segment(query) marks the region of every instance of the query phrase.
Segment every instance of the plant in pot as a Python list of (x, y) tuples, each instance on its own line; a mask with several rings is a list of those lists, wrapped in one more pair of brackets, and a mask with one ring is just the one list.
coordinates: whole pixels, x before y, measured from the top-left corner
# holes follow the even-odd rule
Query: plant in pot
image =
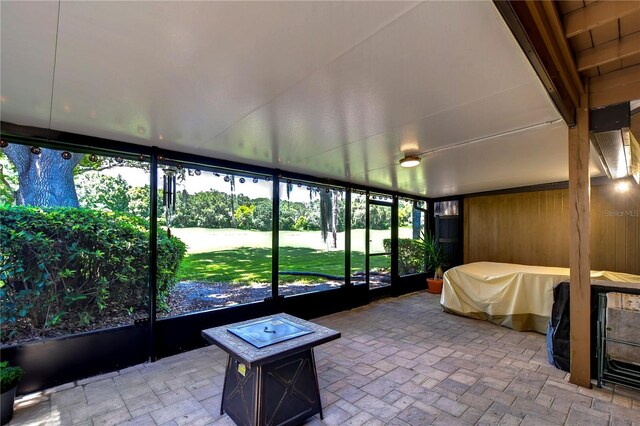
[(442, 292), (443, 278), (443, 267), (445, 266), (446, 256), (444, 248), (431, 233), (427, 232), (422, 234), (422, 238), (419, 240), (419, 244), (424, 248), (427, 269), (435, 272), (433, 278), (427, 278), (428, 292), (435, 294), (439, 294)]
[(22, 368), (15, 366), (10, 366), (7, 361), (0, 362), (0, 398), (1, 415), (0, 424), (3, 425), (9, 422), (13, 415), (13, 408), (17, 386), (23, 375), (23, 371)]

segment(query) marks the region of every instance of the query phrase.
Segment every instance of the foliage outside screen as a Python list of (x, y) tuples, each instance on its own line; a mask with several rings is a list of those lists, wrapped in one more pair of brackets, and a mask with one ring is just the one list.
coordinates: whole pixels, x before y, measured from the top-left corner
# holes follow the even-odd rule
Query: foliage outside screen
[[(146, 221), (128, 214), (73, 208), (42, 208), (15, 206), (0, 207), (0, 238), (3, 242), (0, 260), (0, 297), (3, 301), (0, 311), (1, 340), (5, 342), (14, 331), (34, 328), (42, 332), (53, 327), (76, 329), (89, 326), (109, 317), (128, 318), (146, 314), (148, 297), (148, 259), (149, 227)], [(178, 238), (168, 238), (165, 232), (158, 231), (158, 304), (162, 307), (170, 290), (176, 282), (177, 269), (185, 253), (185, 245)]]
[[(420, 240), (405, 238), (398, 239), (398, 271), (399, 275), (404, 275), (425, 272), (426, 253), (424, 248), (422, 245)], [(383, 242), (385, 251), (390, 252), (391, 250), (391, 240), (386, 238)]]
[[(7, 361), (2, 361), (4, 362), (0, 362), (0, 393), (3, 393), (15, 387), (21, 379), (23, 375), (23, 369), (19, 367), (15, 366), (10, 366)], [(4, 407), (6, 409), (8, 408)]]

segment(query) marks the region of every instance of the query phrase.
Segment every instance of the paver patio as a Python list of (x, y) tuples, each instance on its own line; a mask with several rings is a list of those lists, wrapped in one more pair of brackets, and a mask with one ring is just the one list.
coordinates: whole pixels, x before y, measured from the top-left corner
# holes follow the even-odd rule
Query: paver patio
[[(325, 420), (313, 417), (305, 424), (356, 425), (493, 424), (518, 425), (568, 424), (573, 425), (640, 425), (640, 394), (620, 388), (606, 389), (586, 389), (570, 384), (565, 373), (548, 365), (545, 336), (535, 333), (522, 333), (488, 323), (442, 313), (438, 296), (420, 292), (397, 298), (383, 300), (360, 308), (313, 320), (340, 331), (344, 337), (315, 349)], [(120, 371), (72, 383), (21, 398), (11, 425), (117, 425), (225, 425), (234, 423), (225, 415), (218, 415), (227, 354), (215, 347), (207, 347)]]

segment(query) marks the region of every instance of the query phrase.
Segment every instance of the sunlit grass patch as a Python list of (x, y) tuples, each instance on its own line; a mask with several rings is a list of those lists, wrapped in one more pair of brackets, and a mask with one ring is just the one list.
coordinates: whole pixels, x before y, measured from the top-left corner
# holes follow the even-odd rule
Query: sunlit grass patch
[[(242, 247), (236, 249), (215, 251), (188, 255), (181, 264), (178, 277), (179, 281), (218, 282), (225, 282), (234, 284), (271, 283), (271, 249), (265, 248)], [(335, 251), (326, 251), (309, 248), (289, 247), (281, 247), (279, 253), (280, 265), (279, 270), (289, 272), (310, 272), (341, 277), (344, 276), (344, 264), (345, 254), (343, 250)], [(296, 282), (311, 283), (326, 282), (328, 278), (309, 275), (280, 275), (280, 282)], [(352, 252), (352, 273), (363, 269), (356, 265), (364, 265), (364, 252)], [(384, 259), (371, 257), (372, 268), (388, 267)]]

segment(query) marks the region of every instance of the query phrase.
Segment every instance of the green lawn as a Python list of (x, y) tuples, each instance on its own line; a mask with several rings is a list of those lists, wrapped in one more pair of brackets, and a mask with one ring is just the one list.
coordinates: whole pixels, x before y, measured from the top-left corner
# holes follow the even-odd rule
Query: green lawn
[[(223, 282), (243, 284), (262, 282), (271, 282), (271, 249), (242, 247), (237, 249), (215, 251), (188, 255), (181, 264), (178, 277), (179, 281)], [(280, 271), (315, 272), (329, 275), (344, 276), (344, 251), (327, 251), (296, 247), (281, 247), (279, 253), (280, 259)], [(306, 282), (311, 283), (326, 282), (327, 278), (312, 276), (303, 276), (281, 275), (280, 282)], [(352, 251), (352, 272), (363, 271), (365, 262), (365, 253)], [(389, 268), (389, 260), (382, 256), (371, 257), (372, 268)]]
[[(197, 228), (171, 228), (172, 234), (178, 237), (188, 245), (187, 254), (206, 253), (214, 251), (236, 249), (241, 247), (262, 248), (271, 248), (272, 240), (271, 232), (243, 230), (231, 228), (219, 229)], [(327, 250), (327, 244), (321, 240), (320, 231), (280, 231), (279, 240), (281, 247), (309, 248), (319, 250)], [(371, 252), (378, 252), (383, 251), (382, 241), (386, 238), (390, 238), (391, 234), (390, 230), (372, 230), (370, 234), (371, 246)], [(365, 229), (352, 229), (351, 244), (352, 250), (365, 253)], [(409, 228), (399, 228), (399, 238), (410, 238), (413, 231)], [(344, 232), (337, 233), (338, 247), (344, 247)]]
[[(236, 229), (172, 228), (171, 233), (187, 243), (187, 255), (181, 264), (178, 279), (182, 281), (217, 282), (239, 283), (243, 284), (271, 282), (271, 249), (272, 237), (271, 232), (252, 231)], [(327, 244), (321, 240), (320, 231), (281, 231), (279, 237), (280, 246), (279, 259), (279, 271), (312, 272), (336, 276), (344, 276), (344, 250), (327, 248)], [(365, 268), (365, 229), (352, 230), (352, 253), (351, 258), (352, 272), (363, 272)], [(371, 230), (371, 252), (383, 251), (382, 240), (390, 237), (390, 230)], [(311, 283), (326, 282), (327, 278), (314, 276), (280, 275), (280, 282), (306, 282)], [(373, 269), (390, 268), (390, 260), (385, 256), (373, 256), (370, 261)], [(400, 228), (400, 237), (407, 237), (411, 235), (411, 228)], [(338, 247), (344, 247), (344, 233), (338, 233)]]

